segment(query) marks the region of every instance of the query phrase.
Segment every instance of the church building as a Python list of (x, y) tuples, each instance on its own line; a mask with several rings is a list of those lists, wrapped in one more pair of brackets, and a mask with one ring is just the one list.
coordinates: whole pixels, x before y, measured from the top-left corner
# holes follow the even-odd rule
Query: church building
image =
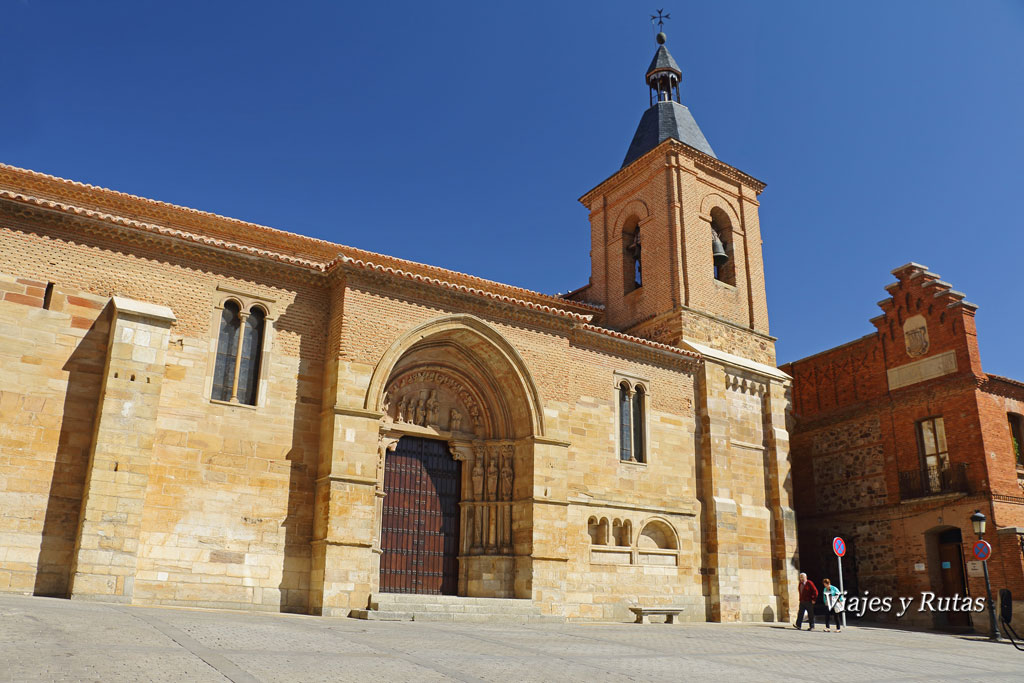
[(659, 33), (656, 53), (645, 75), (651, 97), (620, 168), (579, 199), (590, 213), (590, 282), (567, 295), (556, 296), (0, 164), (0, 591), (119, 603), (296, 612), (332, 616), (415, 615), (417, 605), (486, 615), (488, 603), (550, 620), (630, 619), (629, 606), (679, 606), (692, 621), (787, 621), (795, 609), (796, 545), (787, 426), (789, 378), (777, 369), (767, 310), (758, 208), (764, 183), (718, 159), (680, 96), (681, 72)]

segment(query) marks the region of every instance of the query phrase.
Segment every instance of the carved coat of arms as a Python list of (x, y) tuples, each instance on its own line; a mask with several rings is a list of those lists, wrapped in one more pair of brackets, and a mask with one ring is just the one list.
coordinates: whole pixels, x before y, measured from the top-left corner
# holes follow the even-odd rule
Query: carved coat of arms
[(906, 348), (907, 352), (910, 357), (916, 357), (924, 355), (928, 351), (929, 345), (929, 337), (926, 324), (923, 316), (915, 316), (906, 322), (904, 329)]

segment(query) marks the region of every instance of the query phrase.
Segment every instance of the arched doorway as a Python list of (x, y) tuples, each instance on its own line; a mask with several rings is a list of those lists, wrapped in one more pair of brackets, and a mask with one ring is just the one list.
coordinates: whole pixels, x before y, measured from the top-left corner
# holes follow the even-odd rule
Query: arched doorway
[(451, 316), (426, 323), (404, 335), (388, 350), (376, 368), (367, 393), (367, 408), (382, 412), (378, 474), (377, 532), (375, 543), (378, 591), (438, 593), (491, 597), (529, 597), (530, 580), (516, 582), (516, 558), (530, 555), (531, 529), (512, 520), (529, 518), (534, 438), (543, 434), (538, 394), (521, 357), (498, 332), (473, 316)]

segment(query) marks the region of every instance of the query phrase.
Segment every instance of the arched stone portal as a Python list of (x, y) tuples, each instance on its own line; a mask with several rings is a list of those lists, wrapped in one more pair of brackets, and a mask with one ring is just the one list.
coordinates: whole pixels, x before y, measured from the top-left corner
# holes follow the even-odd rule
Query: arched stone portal
[[(476, 317), (461, 315), (437, 319), (415, 328), (396, 341), (377, 364), (367, 392), (365, 409), (382, 413), (378, 454), (373, 581), (379, 590), (383, 554), (392, 545), (381, 526), (386, 512), (391, 514), (385, 482), (389, 458), (404, 436), (445, 441), (453, 458), (462, 462), (459, 511), (458, 594), (482, 597), (532, 597), (529, 578), (517, 581), (517, 559), (529, 558), (532, 546), (530, 513), (535, 438), (543, 436), (543, 421), (538, 392), (520, 355), (498, 332)], [(384, 562), (386, 572), (395, 563)]]

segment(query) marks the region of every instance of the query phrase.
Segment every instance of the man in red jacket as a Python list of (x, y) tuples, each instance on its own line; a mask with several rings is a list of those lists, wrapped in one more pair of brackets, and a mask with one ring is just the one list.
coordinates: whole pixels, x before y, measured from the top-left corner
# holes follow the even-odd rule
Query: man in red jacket
[(795, 628), (801, 629), (804, 614), (808, 614), (809, 630), (814, 630), (814, 604), (819, 594), (819, 592), (815, 585), (808, 579), (806, 573), (800, 573), (798, 590), (799, 596), (799, 608)]

